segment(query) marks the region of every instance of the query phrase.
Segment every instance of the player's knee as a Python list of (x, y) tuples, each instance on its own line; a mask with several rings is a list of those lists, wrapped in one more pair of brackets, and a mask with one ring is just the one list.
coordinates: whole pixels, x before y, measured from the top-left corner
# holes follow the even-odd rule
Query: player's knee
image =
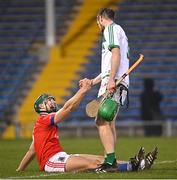
[(110, 124), (106, 121), (105, 121), (98, 117), (96, 117), (95, 122), (96, 122), (96, 126), (98, 127), (101, 126), (105, 126)]

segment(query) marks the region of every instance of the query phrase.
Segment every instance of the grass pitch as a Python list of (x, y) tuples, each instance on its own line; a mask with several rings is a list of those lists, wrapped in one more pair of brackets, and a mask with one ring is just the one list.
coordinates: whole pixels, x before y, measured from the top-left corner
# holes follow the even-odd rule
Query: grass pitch
[[(18, 140), (0, 140), (0, 178), (27, 178), (25, 179), (34, 178), (40, 178), (75, 179), (120, 179), (143, 179), (147, 178), (154, 179), (152, 178), (161, 179), (177, 179), (177, 138), (163, 138), (165, 137), (157, 138), (122, 138), (122, 137), (118, 139), (116, 155), (117, 154), (118, 159), (127, 160), (135, 154), (138, 150), (140, 146), (144, 146), (147, 153), (156, 146), (157, 146), (159, 150), (158, 158), (152, 168), (149, 170), (139, 172), (119, 173), (96, 174), (92, 173), (69, 173), (59, 174), (55, 173), (49, 174), (51, 173), (40, 172), (37, 164), (36, 159), (29, 165), (25, 172), (16, 172), (15, 170), (28, 148), (31, 141), (26, 139)], [(61, 139), (61, 143), (67, 153), (83, 153), (98, 154), (102, 154), (102, 147), (98, 138), (84, 138), (82, 139)]]

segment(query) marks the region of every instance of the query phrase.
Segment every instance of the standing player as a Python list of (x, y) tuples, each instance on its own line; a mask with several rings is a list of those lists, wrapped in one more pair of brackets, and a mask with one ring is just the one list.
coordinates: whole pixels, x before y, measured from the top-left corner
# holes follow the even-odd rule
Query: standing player
[[(57, 104), (54, 97), (47, 94), (43, 94), (39, 96), (34, 105), (35, 111), (40, 114), (40, 115), (35, 124), (33, 132), (33, 140), (31, 144), (29, 149), (22, 160), (16, 171), (24, 171), (30, 162), (34, 159), (35, 155), (36, 155), (41, 170), (48, 172), (74, 172), (94, 169), (98, 167), (99, 164), (103, 162), (103, 156), (82, 154), (77, 154), (70, 155), (65, 152), (64, 151), (60, 144), (58, 134), (58, 130), (56, 124), (64, 120), (79, 104), (91, 86), (90, 81), (91, 80), (85, 79), (82, 82), (82, 86), (75, 95), (64, 104), (63, 108), (58, 110)], [(142, 147), (137, 155), (128, 162), (118, 162), (118, 165), (116, 171), (120, 171), (127, 170), (131, 171), (141, 169), (146, 169), (150, 168), (153, 162), (156, 157), (153, 152), (148, 154), (144, 158), (144, 151)], [(142, 162), (145, 162), (145, 166), (144, 166)], [(154, 158), (151, 160), (151, 156)]]
[[(115, 14), (113, 10), (108, 8), (104, 8), (99, 11), (97, 18), (97, 23), (100, 29), (103, 34), (102, 51), (101, 68), (101, 72), (98, 76), (91, 80), (92, 85), (94, 85), (101, 82), (100, 91), (99, 89), (98, 97), (100, 97), (108, 90), (109, 92), (114, 94), (113, 99), (117, 102), (119, 106), (123, 104), (127, 95), (129, 83), (129, 77), (128, 75), (117, 89), (116, 84), (116, 79), (118, 79), (128, 70), (129, 66), (129, 51), (128, 40), (126, 35), (123, 29), (118, 25), (114, 23)], [(98, 129), (101, 141), (104, 147), (106, 154), (104, 162), (99, 169), (105, 171), (112, 171), (116, 166), (116, 157), (115, 153), (116, 139), (116, 134), (115, 121), (117, 113), (113, 121), (109, 122), (105, 121), (103, 117), (97, 116), (96, 118), (96, 122)], [(82, 79), (80, 82), (80, 86), (82, 86)], [(117, 112), (118, 114), (118, 109)]]

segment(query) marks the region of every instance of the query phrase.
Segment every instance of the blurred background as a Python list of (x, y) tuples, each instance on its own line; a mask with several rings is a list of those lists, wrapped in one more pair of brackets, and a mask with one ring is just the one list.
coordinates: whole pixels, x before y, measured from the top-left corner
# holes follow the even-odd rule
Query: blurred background
[[(116, 11), (116, 22), (122, 26), (128, 36), (130, 48), (130, 66), (138, 58), (140, 53), (144, 54), (145, 58), (144, 62), (130, 75), (129, 104), (129, 109), (125, 108), (121, 109), (117, 121), (118, 135), (123, 136), (177, 136), (177, 0), (22, 0), (0, 0), (0, 112), (0, 138), (22, 138), (31, 137), (33, 126), (38, 115), (34, 111), (33, 104), (37, 97), (43, 93), (48, 93), (55, 96), (60, 106), (74, 94), (78, 89), (78, 81), (84, 77), (93, 78), (100, 73), (101, 43), (101, 36), (98, 28), (96, 24), (96, 16), (99, 9), (103, 7), (110, 7)], [(60, 124), (59, 123), (61, 136), (80, 137), (97, 135), (97, 130), (95, 126), (94, 120), (86, 116), (85, 109), (86, 104), (91, 100), (97, 97), (98, 85), (87, 94), (84, 100), (76, 111), (72, 113), (66, 121)]]

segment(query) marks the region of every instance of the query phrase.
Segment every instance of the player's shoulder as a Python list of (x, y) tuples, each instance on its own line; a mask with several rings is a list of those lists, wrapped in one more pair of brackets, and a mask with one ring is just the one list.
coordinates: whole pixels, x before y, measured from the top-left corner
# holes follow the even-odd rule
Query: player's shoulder
[(116, 29), (120, 31), (124, 31), (121, 25), (114, 23), (113, 22), (113, 27)]
[(108, 31), (112, 31), (112, 30), (120, 32), (124, 30), (123, 29), (120, 25), (113, 22), (114, 23), (107, 25), (109, 26), (106, 26), (105, 30)]
[(56, 113), (51, 113), (47, 114), (41, 114), (38, 118), (34, 126), (35, 128), (40, 127), (44, 127), (49, 126), (54, 124), (54, 120), (55, 116)]
[(118, 24), (114, 22), (110, 24), (109, 23), (108, 27), (112, 27), (122, 29), (122, 27)]
[(124, 38), (128, 39), (124, 30), (121, 25), (117, 24), (114, 23), (114, 30), (123, 37), (126, 37)]

